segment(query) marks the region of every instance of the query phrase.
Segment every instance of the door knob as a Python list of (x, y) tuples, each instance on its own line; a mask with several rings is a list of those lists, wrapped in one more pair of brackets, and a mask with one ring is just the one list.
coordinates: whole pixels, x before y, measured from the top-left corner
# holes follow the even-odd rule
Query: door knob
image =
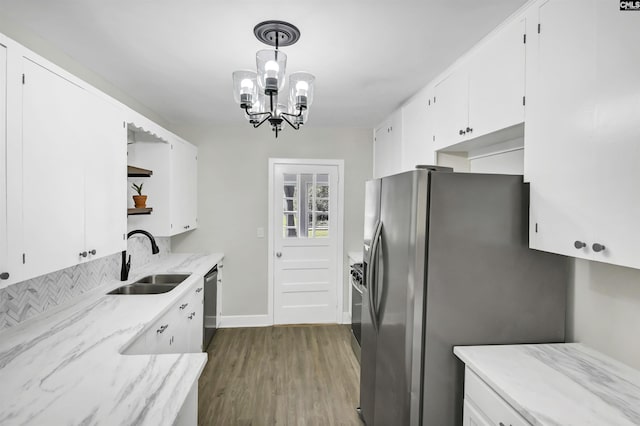
[(586, 247), (586, 243), (582, 241), (577, 240), (574, 242), (574, 246), (576, 249), (580, 249)]
[(594, 243), (592, 246), (593, 251), (595, 252), (599, 252), (604, 251), (606, 247), (605, 246), (598, 243)]
[(8, 272), (2, 272), (4, 273), (0, 273), (0, 278), (1, 280), (5, 280), (9, 279), (10, 275)]
[(276, 257), (280, 258), (282, 257), (282, 253), (281, 252), (277, 252), (276, 255)]

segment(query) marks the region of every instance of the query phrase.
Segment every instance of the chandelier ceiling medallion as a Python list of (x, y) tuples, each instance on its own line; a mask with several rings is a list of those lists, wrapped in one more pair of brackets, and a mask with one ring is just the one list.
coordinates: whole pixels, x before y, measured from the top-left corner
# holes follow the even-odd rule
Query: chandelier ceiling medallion
[(289, 77), (288, 100), (283, 90), (285, 85), (286, 54), (279, 50), (280, 47), (292, 45), (297, 42), (300, 37), (300, 31), (292, 24), (283, 21), (269, 20), (255, 25), (254, 32), (257, 39), (268, 45), (276, 48), (260, 50), (256, 53), (256, 60), (257, 72), (245, 70), (233, 72), (233, 87), (235, 100), (245, 112), (246, 117), (255, 129), (268, 120), (277, 138), (279, 132), (283, 130), (283, 121), (296, 130), (308, 121), (309, 107), (313, 100), (314, 85), (315, 77), (311, 74), (304, 72), (292, 73)]

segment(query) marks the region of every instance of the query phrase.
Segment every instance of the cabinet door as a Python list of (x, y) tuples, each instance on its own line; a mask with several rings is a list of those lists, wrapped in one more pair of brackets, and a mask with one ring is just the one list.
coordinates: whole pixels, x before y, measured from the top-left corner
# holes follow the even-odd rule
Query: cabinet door
[(417, 164), (435, 164), (435, 156), (433, 148), (434, 125), (435, 123), (434, 117), (433, 90), (424, 90), (419, 93), (408, 103), (402, 107), (402, 170), (413, 170)]
[(525, 45), (524, 41), (525, 27), (525, 20), (517, 20), (498, 32), (475, 52), (470, 60), (469, 69), (469, 131), (466, 136), (470, 138), (477, 137), (524, 122), (524, 110), (523, 99), (525, 92)]
[(588, 171), (591, 184), (589, 190), (593, 199), (588, 209), (592, 216), (593, 228), (591, 243), (599, 243), (607, 248), (603, 251), (593, 253), (593, 259), (640, 269), (640, 248), (637, 241), (640, 230), (640, 192), (637, 187), (640, 182), (640, 79), (640, 43), (640, 17), (635, 13), (621, 12), (606, 2), (595, 1), (596, 22), (591, 31), (595, 33), (595, 86), (590, 88), (596, 95), (595, 135), (593, 139), (594, 159), (593, 167)]
[(485, 419), (485, 418), (470, 402), (465, 399), (464, 404), (463, 422), (463, 426), (491, 426), (491, 423)]
[(127, 186), (126, 128), (118, 108), (92, 94), (88, 94), (88, 107), (85, 124), (87, 132), (85, 136), (86, 155), (84, 163), (85, 171), (85, 249), (91, 253), (87, 259), (93, 259), (106, 256), (126, 249), (125, 237), (127, 224), (126, 208)]
[[(11, 276), (18, 274), (9, 265), (8, 259), (7, 216), (7, 173), (0, 173), (0, 274), (9, 274), (0, 276), (0, 288), (10, 282)], [(7, 56), (6, 47), (0, 45), (0, 164), (6, 172), (7, 160), (6, 156), (7, 150), (6, 128), (7, 121), (6, 117), (7, 91)]]
[(373, 177), (377, 178), (394, 174), (402, 171), (402, 149), (401, 145), (402, 139), (401, 128), (402, 124), (401, 111), (397, 111), (378, 128), (374, 131), (374, 160)]
[(435, 100), (436, 120), (434, 149), (441, 149), (458, 143), (466, 139), (464, 132), (468, 126), (469, 121), (468, 100), (468, 73), (466, 67), (461, 66), (442, 81), (435, 86)]
[(86, 95), (84, 90), (53, 72), (23, 57), (23, 70), (25, 77), (23, 88), (22, 136), (23, 160), (23, 228), (26, 278), (40, 275), (77, 264), (81, 258), (78, 254), (84, 250), (84, 164), (86, 135), (79, 124), (87, 120)]
[(204, 280), (201, 278), (199, 285), (194, 290), (191, 298), (192, 302), (189, 309), (188, 324), (188, 345), (187, 352), (202, 352), (204, 317), (203, 300), (204, 290)]
[(594, 19), (592, 1), (547, 1), (538, 9), (541, 34), (536, 34), (537, 54), (528, 59), (537, 62), (529, 67), (533, 72), (527, 76), (527, 123), (525, 127), (525, 151), (528, 177), (531, 183), (530, 232), (530, 247), (537, 249), (578, 257), (591, 258), (591, 252), (586, 248), (576, 249), (573, 244), (577, 241), (589, 243), (592, 224), (590, 219), (593, 214), (590, 208), (596, 171), (593, 150), (596, 76), (594, 66)]
[(172, 353), (173, 337), (177, 332), (179, 315), (174, 312), (174, 309), (172, 309), (166, 313), (149, 328), (147, 332), (146, 342), (148, 350), (150, 354), (155, 354)]
[(177, 234), (195, 228), (197, 212), (197, 148), (181, 140), (174, 140), (172, 144), (171, 161), (171, 170), (172, 174), (171, 189), (172, 234)]

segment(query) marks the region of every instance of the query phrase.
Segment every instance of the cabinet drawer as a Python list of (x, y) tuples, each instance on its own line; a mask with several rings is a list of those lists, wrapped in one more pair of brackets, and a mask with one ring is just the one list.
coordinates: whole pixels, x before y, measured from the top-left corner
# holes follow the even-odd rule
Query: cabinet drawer
[(465, 401), (472, 402), (494, 425), (509, 426), (528, 426), (532, 425), (528, 422), (471, 370), (467, 367), (465, 370)]

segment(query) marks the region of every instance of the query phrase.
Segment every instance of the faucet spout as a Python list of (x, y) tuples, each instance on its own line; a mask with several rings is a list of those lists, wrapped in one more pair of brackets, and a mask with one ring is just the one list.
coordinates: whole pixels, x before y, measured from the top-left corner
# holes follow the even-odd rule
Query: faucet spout
[[(144, 235), (149, 238), (151, 245), (152, 254), (159, 254), (159, 249), (155, 240), (152, 234), (147, 231), (143, 230), (132, 230), (127, 235), (127, 239), (136, 234), (140, 234)], [(122, 253), (121, 279), (121, 281), (127, 281), (129, 273), (131, 266), (131, 258), (130, 254), (127, 261), (127, 253), (125, 249)]]

